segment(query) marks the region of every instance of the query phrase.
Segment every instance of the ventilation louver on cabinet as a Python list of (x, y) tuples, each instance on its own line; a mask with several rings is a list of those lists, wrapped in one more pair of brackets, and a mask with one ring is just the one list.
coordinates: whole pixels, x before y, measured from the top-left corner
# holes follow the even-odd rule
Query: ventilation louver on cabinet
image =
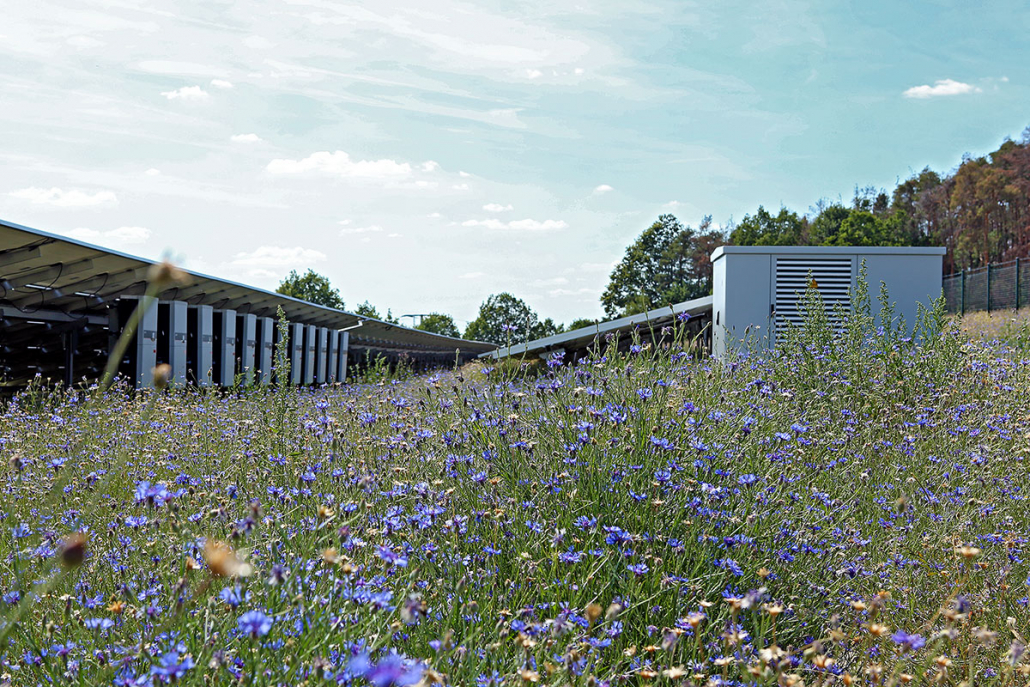
[(812, 286), (818, 289), (830, 323), (837, 330), (843, 324), (835, 311), (838, 304), (846, 311), (851, 307), (849, 291), (852, 287), (853, 275), (853, 261), (849, 258), (786, 258), (776, 258), (775, 273), (775, 294), (774, 298), (775, 330), (782, 333), (787, 325), (802, 326), (803, 317), (799, 302), (807, 287)]

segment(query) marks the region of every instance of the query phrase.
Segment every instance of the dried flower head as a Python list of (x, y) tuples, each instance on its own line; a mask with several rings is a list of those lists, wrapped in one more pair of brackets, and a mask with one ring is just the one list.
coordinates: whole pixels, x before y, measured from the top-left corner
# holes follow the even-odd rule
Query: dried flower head
[(66, 536), (62, 539), (59, 550), (62, 565), (67, 568), (75, 568), (82, 564), (85, 558), (86, 553), (87, 535), (81, 532), (77, 532)]
[(252, 566), (239, 558), (230, 546), (224, 542), (212, 539), (208, 539), (205, 543), (204, 557), (209, 568), (216, 577), (249, 577), (253, 571)]

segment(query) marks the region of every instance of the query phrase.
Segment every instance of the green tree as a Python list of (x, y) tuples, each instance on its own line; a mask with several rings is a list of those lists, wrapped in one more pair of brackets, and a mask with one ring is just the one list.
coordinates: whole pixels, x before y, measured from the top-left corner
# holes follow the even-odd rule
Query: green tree
[(811, 222), (809, 228), (809, 244), (814, 245), (838, 245), (837, 240), (840, 233), (841, 225), (851, 214), (852, 210), (838, 203), (832, 203), (823, 207)]
[(304, 275), (299, 275), (295, 269), (284, 279), (276, 289), (277, 293), (321, 305), (342, 310), (345, 306), (338, 289), (332, 287), (328, 278), (309, 269)]
[(538, 324), (533, 333), (533, 338), (536, 339), (559, 334), (565, 331), (564, 326), (560, 323), (556, 323), (550, 318), (546, 318)]
[(422, 318), (415, 328), (420, 330), (451, 337), (460, 338), (460, 333), (452, 317), (448, 315), (440, 313), (432, 313)]
[(579, 329), (596, 326), (598, 322), (597, 320), (585, 318), (579, 318), (574, 320), (566, 326), (566, 331), (573, 331)]
[(464, 339), (483, 341), (503, 345), (509, 343), (521, 343), (537, 338), (542, 329), (538, 316), (525, 302), (508, 292), (489, 296), (481, 305), (477, 318), (468, 324), (464, 333)]
[(745, 246), (751, 245), (758, 246), (789, 246), (802, 245), (803, 234), (805, 227), (803, 220), (794, 212), (783, 207), (775, 217), (761, 206), (754, 215), (746, 215), (740, 223), (732, 232), (729, 238), (730, 244)]
[(712, 268), (709, 254), (725, 241), (722, 234), (711, 228), (711, 217), (705, 217), (697, 230), (683, 225), (672, 215), (662, 215), (627, 248), (623, 258), (610, 275), (609, 283), (601, 297), (602, 306), (609, 317), (638, 313), (660, 306), (706, 295), (711, 292)]
[(399, 324), (398, 320), (392, 316), (392, 312), (390, 309), (385, 316), (380, 315), (376, 307), (367, 300), (356, 307), (355, 314), (360, 316), (375, 319), (394, 324)]

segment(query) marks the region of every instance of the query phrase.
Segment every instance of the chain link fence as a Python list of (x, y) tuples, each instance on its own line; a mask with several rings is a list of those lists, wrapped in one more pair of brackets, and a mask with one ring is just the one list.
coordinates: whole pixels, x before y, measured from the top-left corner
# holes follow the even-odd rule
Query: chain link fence
[(1020, 308), (1030, 306), (1030, 260), (1017, 259), (1009, 262), (992, 264), (988, 266), (954, 274), (943, 278), (943, 290), (949, 312), (961, 314), (971, 311), (988, 311)]

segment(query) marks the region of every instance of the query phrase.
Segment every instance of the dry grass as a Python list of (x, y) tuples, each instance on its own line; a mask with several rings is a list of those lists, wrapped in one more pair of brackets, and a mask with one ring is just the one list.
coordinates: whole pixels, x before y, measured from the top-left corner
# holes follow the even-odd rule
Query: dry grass
[(1030, 308), (1024, 308), (1017, 311), (1009, 310), (989, 312), (975, 312), (967, 313), (963, 316), (955, 316), (954, 320), (963, 334), (974, 340), (998, 340), (1013, 343), (1030, 338)]

